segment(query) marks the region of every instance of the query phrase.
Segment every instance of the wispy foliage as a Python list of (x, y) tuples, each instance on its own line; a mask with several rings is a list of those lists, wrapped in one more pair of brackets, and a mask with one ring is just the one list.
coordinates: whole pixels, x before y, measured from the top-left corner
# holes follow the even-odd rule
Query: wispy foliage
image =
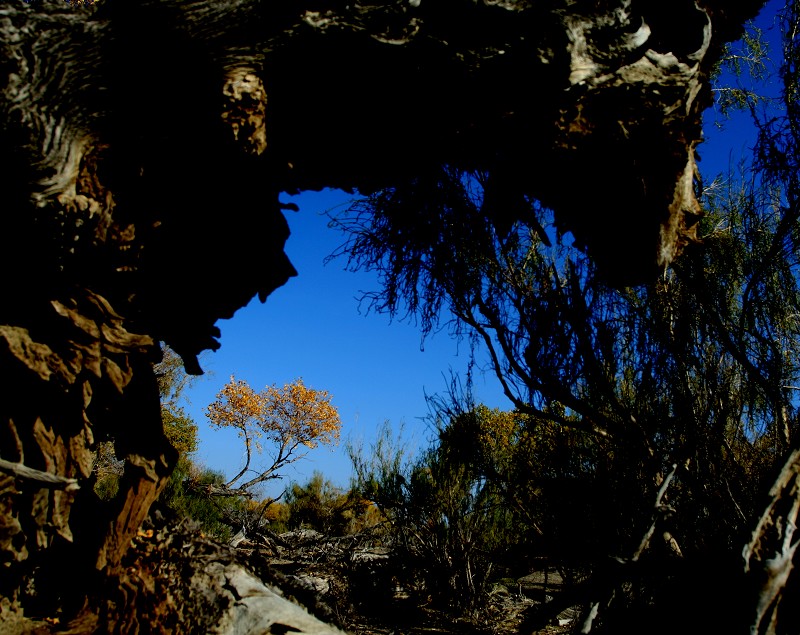
[[(695, 574), (712, 553), (729, 567), (703, 573), (732, 596), (744, 588), (726, 572), (740, 565), (742, 549), (761, 511), (762, 496), (799, 439), (797, 389), (800, 384), (800, 151), (798, 6), (792, 1), (779, 16), (784, 45), (779, 60), (780, 102), (731, 93), (751, 113), (759, 135), (755, 154), (725, 182), (705, 191), (699, 241), (657, 279), (642, 287), (622, 289), (607, 286), (584, 253), (554, 231), (552, 212), (529, 199), (527, 215), (502, 225), (483, 213), (489, 175), (446, 169), (417, 176), (360, 201), (334, 223), (347, 233), (341, 252), (352, 268), (377, 270), (383, 287), (364, 296), (370, 307), (394, 317), (417, 319), (426, 333), (443, 323), (485, 346), (493, 370), (516, 413), (493, 418), (477, 410), (457, 423), (459, 446), (495, 453), (494, 467), (484, 473), (500, 490), (517, 494), (541, 533), (538, 543), (552, 558), (582, 552), (593, 577), (595, 599), (586, 605), (585, 633), (599, 609), (609, 633), (636, 618), (667, 630), (678, 626), (672, 609), (679, 593), (682, 606), (699, 606)], [(751, 75), (742, 85), (752, 89), (772, 70), (759, 34), (752, 31), (730, 62)], [(655, 567), (652, 577), (634, 578), (631, 566), (612, 573), (598, 564), (609, 555), (621, 563)], [(755, 593), (724, 617), (731, 625), (753, 619)], [(791, 562), (784, 532), (762, 538), (778, 551), (777, 562)], [(504, 446), (526, 460), (501, 461)], [(783, 527), (794, 522), (789, 514), (771, 526)], [(774, 616), (780, 594), (767, 600)], [(770, 633), (761, 615), (756, 630)]]

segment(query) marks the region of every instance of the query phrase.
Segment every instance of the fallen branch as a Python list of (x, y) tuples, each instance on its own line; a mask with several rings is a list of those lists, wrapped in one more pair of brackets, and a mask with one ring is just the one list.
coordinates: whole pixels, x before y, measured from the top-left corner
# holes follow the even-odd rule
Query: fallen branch
[(637, 561), (648, 546), (659, 520), (662, 516), (664, 512), (669, 512), (674, 510), (662, 504), (662, 500), (666, 492), (668, 487), (676, 472), (677, 468), (677, 464), (673, 464), (670, 472), (664, 480), (657, 495), (654, 507), (655, 511), (653, 522), (643, 537), (637, 550), (630, 561)]
[[(661, 484), (655, 500), (653, 521), (645, 533), (636, 551), (630, 559), (616, 557), (615, 561), (622, 565), (627, 565), (638, 562), (641, 556), (647, 548), (659, 522), (665, 515), (674, 511), (670, 506), (663, 504), (663, 499), (677, 469), (677, 464), (673, 464), (671, 470)], [(603, 601), (594, 599), (585, 606), (579, 622), (577, 632), (583, 635), (591, 633), (593, 623), (597, 616), (602, 604), (605, 609), (613, 602), (616, 592), (613, 584), (597, 586), (605, 597)], [(680, 554), (680, 549), (675, 542), (675, 547), (670, 545), (674, 552)], [(669, 541), (676, 542), (670, 535)]]
[(80, 489), (77, 479), (64, 477), (53, 474), (28, 467), (21, 463), (15, 463), (0, 459), (0, 471), (10, 474), (20, 479), (35, 482), (46, 488), (73, 491)]

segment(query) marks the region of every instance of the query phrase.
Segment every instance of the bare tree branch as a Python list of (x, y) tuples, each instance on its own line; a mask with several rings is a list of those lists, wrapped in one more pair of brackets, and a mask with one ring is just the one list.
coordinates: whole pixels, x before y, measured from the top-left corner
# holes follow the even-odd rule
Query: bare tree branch
[(21, 463), (15, 463), (0, 459), (0, 471), (10, 474), (20, 479), (34, 482), (41, 487), (69, 491), (75, 491), (80, 489), (77, 479), (63, 477), (50, 473), (31, 468)]

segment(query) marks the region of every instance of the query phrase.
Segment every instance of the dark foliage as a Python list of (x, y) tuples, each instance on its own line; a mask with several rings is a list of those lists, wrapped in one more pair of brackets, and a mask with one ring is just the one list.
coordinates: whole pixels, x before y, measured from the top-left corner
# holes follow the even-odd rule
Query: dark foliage
[[(490, 489), (510, 503), (535, 531), (528, 548), (560, 563), (572, 584), (572, 602), (583, 605), (582, 632), (685, 632), (689, 615), (712, 612), (716, 626), (752, 623), (757, 632), (788, 633), (797, 626), (787, 611), (778, 620), (782, 584), (772, 596), (750, 587), (766, 560), (741, 566), (742, 546), (758, 543), (765, 554), (775, 547), (781, 563), (792, 559), (791, 531), (767, 539), (753, 530), (764, 507), (764, 496), (799, 439), (796, 392), (800, 377), (800, 246), (797, 223), (800, 212), (797, 76), (797, 7), (791, 2), (780, 18), (785, 37), (782, 106), (749, 101), (760, 136), (755, 156), (727, 179), (701, 191), (705, 214), (698, 226), (700, 241), (653, 283), (626, 290), (605, 285), (592, 262), (565, 236), (557, 235), (550, 211), (531, 198), (521, 219), (502, 225), (483, 213), (493, 175), (452, 169), (428, 171), (364, 199), (333, 222), (349, 236), (341, 251), (351, 268), (377, 270), (383, 287), (364, 297), (370, 308), (402, 318), (418, 319), (425, 334), (443, 325), (485, 346), (493, 369), (517, 412), (507, 458), (487, 458), (475, 412), (448, 421), (437, 448), (401, 479), (382, 468), (376, 481), (403, 512), (405, 529), (434, 526), (425, 514), (436, 508), (449, 532), (459, 525), (425, 495), (453, 491), (449, 478), (460, 477), (460, 502), (474, 505)], [(710, 585), (737, 610), (726, 610), (702, 590)], [(798, 513), (786, 510), (775, 522), (792, 524)], [(502, 427), (497, 420), (488, 426), (497, 436)], [(451, 591), (466, 589), (451, 579)], [(698, 633), (711, 624), (696, 622)]]

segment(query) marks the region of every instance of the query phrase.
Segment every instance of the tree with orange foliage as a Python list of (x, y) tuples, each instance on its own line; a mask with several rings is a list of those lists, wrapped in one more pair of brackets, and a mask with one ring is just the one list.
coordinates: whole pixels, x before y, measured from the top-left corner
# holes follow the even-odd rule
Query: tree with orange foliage
[[(252, 497), (255, 486), (268, 480), (280, 478), (279, 470), (305, 456), (307, 449), (313, 449), (320, 444), (329, 445), (338, 443), (341, 426), (341, 421), (336, 407), (331, 404), (332, 396), (327, 392), (306, 387), (301, 378), (281, 387), (272, 385), (257, 393), (247, 382), (232, 378), (219, 392), (215, 401), (207, 407), (206, 415), (215, 428), (234, 428), (245, 443), (245, 463), (240, 472), (222, 486), (209, 493), (217, 495), (238, 495)], [(271, 462), (256, 469), (251, 468), (254, 453), (262, 453), (265, 443), (269, 444)]]

